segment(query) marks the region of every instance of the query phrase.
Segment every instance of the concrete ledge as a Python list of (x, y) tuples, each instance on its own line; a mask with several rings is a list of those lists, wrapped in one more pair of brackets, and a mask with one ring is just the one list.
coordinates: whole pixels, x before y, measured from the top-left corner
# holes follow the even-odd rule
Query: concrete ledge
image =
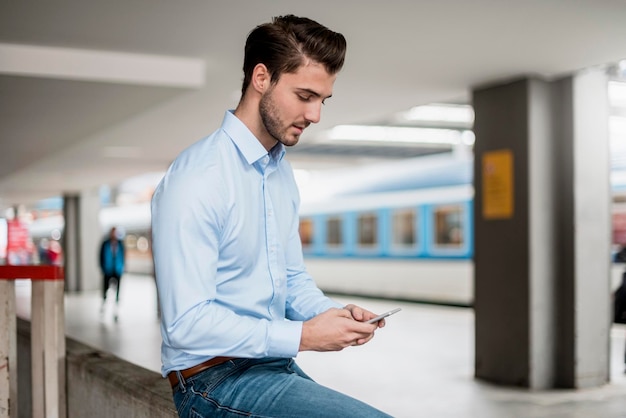
[[(172, 400), (172, 393), (168, 382), (158, 374), (81, 343), (70, 338), (66, 338), (67, 360), (67, 403), (68, 417), (113, 418), (119, 417), (154, 418), (168, 417), (174, 418), (178, 416)], [(18, 385), (19, 389), (18, 410), (20, 417), (31, 417), (30, 362), (30, 322), (18, 318)]]

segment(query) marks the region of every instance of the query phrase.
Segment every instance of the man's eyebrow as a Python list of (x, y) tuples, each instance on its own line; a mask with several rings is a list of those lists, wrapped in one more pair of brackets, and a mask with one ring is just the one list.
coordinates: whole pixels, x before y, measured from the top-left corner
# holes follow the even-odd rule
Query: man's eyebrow
[[(301, 92), (306, 92), (317, 97), (321, 97), (323, 96), (319, 93), (311, 89), (305, 88), (296, 88)], [(326, 99), (331, 98), (332, 96), (332, 94), (322, 98)]]

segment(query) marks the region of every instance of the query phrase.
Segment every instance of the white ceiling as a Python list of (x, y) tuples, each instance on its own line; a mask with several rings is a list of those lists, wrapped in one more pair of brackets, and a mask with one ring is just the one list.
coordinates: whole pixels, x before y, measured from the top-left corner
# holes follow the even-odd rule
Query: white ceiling
[(626, 2), (611, 0), (449, 0), (377, 1), (359, 0), (298, 2), (286, 0), (227, 1), (111, 0), (98, 2), (48, 0), (44, 2), (24, 1), (0, 1), (0, 207), (83, 190), (145, 172), (163, 170), (180, 150), (218, 127), (225, 109), (235, 106), (241, 82), (242, 51), (246, 36), (252, 28), (276, 15), (290, 13), (310, 17), (345, 35), (348, 41), (347, 61), (320, 122), (301, 142), (311, 141), (320, 130), (342, 123), (378, 123), (411, 106), (433, 102), (468, 102), (472, 87), (526, 75), (556, 78), (592, 66), (611, 64), (626, 58)]

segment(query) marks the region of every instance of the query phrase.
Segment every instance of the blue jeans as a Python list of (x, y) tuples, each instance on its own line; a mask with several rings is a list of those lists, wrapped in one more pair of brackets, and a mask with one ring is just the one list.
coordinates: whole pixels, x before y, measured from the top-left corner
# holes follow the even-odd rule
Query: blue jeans
[(181, 418), (220, 417), (295, 417), (299, 418), (322, 417), (357, 417), (361, 418), (390, 416), (362, 402), (320, 385), (315, 382), (298, 367), (292, 358), (265, 358), (263, 359), (234, 359), (208, 369), (184, 381), (180, 381), (174, 392), (174, 401)]

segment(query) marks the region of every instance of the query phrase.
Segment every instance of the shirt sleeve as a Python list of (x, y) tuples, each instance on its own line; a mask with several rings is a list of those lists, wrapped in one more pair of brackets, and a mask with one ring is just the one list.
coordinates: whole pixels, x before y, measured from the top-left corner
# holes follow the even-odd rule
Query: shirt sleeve
[[(167, 174), (155, 192), (152, 203), (153, 246), (156, 278), (162, 311), (162, 332), (164, 345), (192, 356), (209, 356), (226, 355), (240, 357), (291, 357), (297, 355), (301, 334), (302, 322), (272, 321), (237, 312), (222, 305), (216, 300), (216, 280), (219, 251), (220, 232), (226, 217), (226, 206), (219, 199), (225, 192), (220, 186), (219, 174), (205, 173), (174, 172)], [(206, 178), (213, 178), (208, 184)]]

